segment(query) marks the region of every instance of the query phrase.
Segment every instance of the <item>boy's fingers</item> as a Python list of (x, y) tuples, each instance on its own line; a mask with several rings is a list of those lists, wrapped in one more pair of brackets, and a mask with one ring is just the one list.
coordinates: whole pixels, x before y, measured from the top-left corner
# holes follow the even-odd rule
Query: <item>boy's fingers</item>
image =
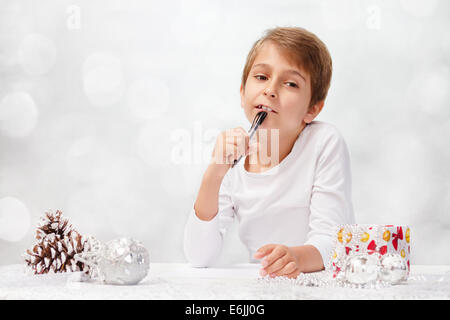
[[(225, 149), (219, 150), (216, 154), (217, 160), (225, 159), (224, 160), (227, 164), (228, 162), (228, 164), (233, 162), (235, 158), (235, 153), (234, 151), (235, 147), (233, 144), (229, 143), (227, 143), (225, 147)], [(220, 153), (221, 150), (224, 154), (222, 156)]]
[(241, 127), (230, 129), (224, 131), (216, 138), (216, 144), (212, 153), (213, 158), (216, 163), (224, 164), (231, 164), (240, 157), (249, 154), (249, 136), (247, 132)]
[(287, 256), (285, 253), (284, 255), (275, 260), (273, 263), (263, 269), (269, 274), (271, 274), (280, 275), (284, 273), (282, 271), (288, 263)]
[(238, 138), (227, 139), (225, 142), (225, 149), (227, 153), (234, 153), (238, 154), (242, 153), (243, 154), (248, 150), (249, 146), (247, 142), (244, 143), (244, 137), (236, 137)]
[(236, 128), (238, 132), (239, 131), (240, 133), (244, 133), (243, 134), (248, 136), (248, 134), (246, 130), (241, 127), (237, 127), (239, 128)]
[(245, 146), (248, 146), (250, 138), (249, 133), (242, 128), (243, 127), (239, 127), (235, 129), (237, 130), (237, 136), (243, 140), (244, 143), (245, 141)]
[(296, 270), (289, 274), (284, 275), (289, 278), (297, 278), (299, 275), (301, 273), (299, 269), (296, 269)]
[(245, 154), (252, 154), (256, 152), (257, 152), (258, 143), (256, 142), (254, 142), (250, 144), (247, 150), (247, 153)]
[(265, 256), (270, 253), (274, 249), (275, 245), (273, 244), (267, 244), (269, 245), (265, 245), (258, 249), (254, 255), (254, 258), (259, 259)]
[(264, 257), (264, 253), (262, 252), (256, 252), (253, 257), (256, 259), (260, 259), (260, 258)]
[[(224, 157), (229, 160), (229, 158), (233, 158), (230, 160), (233, 161), (238, 158), (241, 154), (245, 154), (245, 150), (243, 148), (239, 147), (237, 143), (235, 142), (227, 142), (224, 149), (222, 149), (224, 154)], [(221, 157), (219, 156), (218, 156), (219, 158)]]
[(228, 131), (227, 132), (226, 136), (230, 139), (241, 138), (249, 138), (249, 134), (241, 127), (237, 127), (239, 128), (235, 128)]
[(262, 262), (262, 266), (267, 269), (267, 267), (271, 266), (273, 263), (285, 255), (286, 253), (281, 246), (278, 246), (274, 248), (270, 254), (266, 256)]
[(276, 272), (276, 275), (279, 276), (287, 276), (297, 271), (297, 267), (295, 263), (296, 262), (291, 261), (283, 266), (283, 268), (282, 268)]

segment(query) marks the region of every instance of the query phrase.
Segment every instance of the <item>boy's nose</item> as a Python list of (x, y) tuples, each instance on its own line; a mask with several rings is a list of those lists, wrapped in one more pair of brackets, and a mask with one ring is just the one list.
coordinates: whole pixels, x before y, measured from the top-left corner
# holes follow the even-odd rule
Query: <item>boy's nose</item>
[(266, 96), (270, 96), (272, 98), (276, 98), (277, 96), (275, 92), (271, 90), (273, 89), (269, 88), (266, 88), (264, 92), (265, 97)]

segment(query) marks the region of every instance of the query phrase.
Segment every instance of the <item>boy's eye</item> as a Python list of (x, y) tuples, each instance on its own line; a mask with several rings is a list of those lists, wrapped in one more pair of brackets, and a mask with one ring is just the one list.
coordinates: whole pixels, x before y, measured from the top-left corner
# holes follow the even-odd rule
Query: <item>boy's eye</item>
[(288, 86), (294, 87), (295, 88), (299, 86), (295, 83), (293, 82), (287, 82)]
[(256, 75), (255, 78), (259, 80), (267, 80), (267, 77), (263, 75)]

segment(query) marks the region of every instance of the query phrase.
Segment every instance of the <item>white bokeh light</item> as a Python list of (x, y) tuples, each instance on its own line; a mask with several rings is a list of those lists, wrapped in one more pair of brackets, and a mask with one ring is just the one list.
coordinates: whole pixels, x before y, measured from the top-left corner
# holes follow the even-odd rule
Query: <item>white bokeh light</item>
[(440, 197), (441, 205), (441, 210), (438, 211), (436, 216), (441, 224), (446, 224), (444, 225), (450, 226), (450, 216), (448, 213), (448, 208), (450, 208), (450, 193), (446, 191), (450, 190), (450, 182), (447, 180), (446, 184), (445, 182), (444, 192), (441, 193), (442, 197), (441, 199)]
[(382, 171), (387, 179), (382, 191), (378, 194), (388, 208), (387, 212), (391, 215), (390, 219), (396, 219), (391, 223), (400, 223), (399, 219), (403, 219), (405, 222), (414, 218), (413, 213), (426, 206), (427, 199), (426, 192), (429, 188), (427, 184), (427, 176), (429, 175), (425, 147), (419, 138), (419, 134), (400, 132), (391, 132), (388, 139), (383, 142), (381, 150), (383, 157), (379, 161)]
[(18, 91), (10, 93), (3, 97), (0, 103), (0, 132), (12, 137), (23, 137), (28, 136), (35, 127), (37, 123), (38, 114), (38, 110), (32, 97), (26, 92)]
[(29, 34), (24, 38), (19, 47), (18, 53), (19, 63), (26, 72), (31, 75), (42, 75), (47, 73), (51, 70), (55, 63), (57, 54), (56, 47), (52, 40), (45, 36), (40, 34)]
[(71, 144), (67, 153), (66, 160), (68, 174), (75, 180), (89, 182), (98, 181), (104, 179), (108, 174), (108, 170), (111, 163), (112, 155), (96, 137), (89, 136), (78, 139)]
[(187, 166), (183, 167), (182, 174), (182, 176), (188, 187), (188, 195), (190, 195), (196, 197), (196, 195), (200, 186), (201, 182), (202, 179), (207, 167), (208, 162), (205, 164), (203, 164)]
[(184, 196), (188, 194), (192, 187), (186, 179), (183, 173), (185, 167), (177, 166), (172, 166), (159, 171), (159, 182), (163, 190), (169, 195), (180, 197)]
[(354, 28), (358, 22), (361, 22), (363, 18), (366, 13), (363, 8), (360, 1), (356, 0), (343, 0), (341, 1), (327, 0), (320, 2), (320, 6), (323, 24), (328, 28), (333, 29), (344, 30), (348, 30)]
[(89, 186), (73, 190), (70, 194), (67, 203), (66, 215), (72, 217), (72, 223), (77, 226), (78, 230), (85, 234), (92, 235), (96, 237), (101, 236), (101, 232), (105, 232), (105, 221), (107, 221), (109, 212), (107, 207), (103, 204), (104, 202), (98, 193), (100, 190), (98, 185), (94, 184), (87, 185)]
[(93, 137), (85, 137), (74, 142), (71, 146), (69, 150), (68, 155), (70, 157), (79, 157), (84, 155), (97, 149), (97, 143)]
[[(445, 138), (450, 136), (450, 117), (447, 116), (447, 120), (443, 121), (439, 124), (433, 124), (427, 131), (427, 138), (431, 146), (439, 150), (440, 156), (439, 158), (446, 159), (443, 161), (450, 161), (450, 151), (448, 139)], [(449, 217), (450, 219), (450, 214)]]
[(133, 158), (116, 155), (108, 165), (107, 174), (102, 181), (98, 181), (76, 190), (71, 193), (68, 202), (68, 213), (75, 217), (80, 229), (95, 236), (101, 236), (105, 233), (112, 237), (111, 233), (118, 235), (125, 235), (134, 236), (140, 238), (144, 236), (149, 227), (149, 220), (152, 206), (155, 202), (151, 199), (152, 195), (152, 176), (147, 177), (143, 176), (143, 165)]
[(82, 74), (84, 92), (93, 106), (100, 107), (109, 106), (119, 101), (123, 94), (124, 88), (123, 67), (120, 59), (109, 53), (97, 52), (90, 55), (84, 62)]
[(207, 40), (211, 38), (221, 22), (221, 14), (222, 10), (220, 2), (203, 0), (181, 0), (177, 11), (173, 18), (171, 28), (174, 38), (184, 45), (203, 45)]
[(16, 242), (21, 240), (25, 236), (28, 231), (30, 227), (30, 214), (28, 209), (25, 204), (16, 198), (12, 197), (5, 197), (0, 199), (0, 239), (12, 242)]
[(404, 10), (410, 14), (417, 17), (427, 17), (433, 15), (435, 12), (439, 3), (439, 0), (426, 0), (428, 1), (420, 0), (400, 0), (401, 4)]
[(98, 130), (96, 123), (95, 118), (88, 113), (76, 113), (72, 112), (70, 113), (66, 113), (62, 115), (50, 126), (52, 132), (58, 132), (60, 137), (64, 139), (71, 140), (82, 137), (91, 136), (95, 136)]
[(448, 89), (450, 86), (450, 82), (449, 77), (450, 73), (448, 68), (442, 67), (441, 68), (428, 70), (415, 74), (408, 89), (408, 93), (407, 97), (417, 105), (425, 112), (428, 114), (432, 114), (437, 115), (445, 113), (447, 109), (449, 96)]
[[(18, 62), (17, 51), (16, 37), (9, 35), (0, 34), (0, 43), (2, 43), (2, 49), (0, 53), (0, 72), (6, 72), (9, 68), (13, 66)], [(0, 28), (4, 26), (0, 26)]]
[(166, 113), (170, 103), (170, 91), (168, 86), (161, 80), (151, 77), (146, 77), (134, 81), (127, 90), (127, 104), (134, 116), (139, 119), (148, 119), (157, 118)]
[(440, 39), (438, 41), (440, 48), (440, 49), (444, 56), (450, 56), (450, 38), (446, 32), (442, 32), (439, 36), (440, 36)]
[(21, 10), (21, 4), (17, 2), (10, 2), (6, 3), (2, 2), (0, 13), (0, 30), (7, 30), (7, 32), (0, 32), (0, 41), (1, 45), (0, 54), (0, 72), (7, 72), (10, 67), (14, 67), (18, 62), (18, 49), (21, 42), (29, 32), (29, 25), (28, 18)]
[(206, 93), (198, 95), (194, 100), (190, 109), (192, 115), (198, 115), (198, 119), (194, 120), (204, 120), (203, 122), (208, 124), (204, 129), (208, 129), (213, 128), (217, 129), (223, 127), (224, 124), (235, 123), (237, 119), (236, 116), (240, 112), (245, 113), (239, 103), (235, 105), (228, 104), (224, 101), (217, 95)]
[(171, 165), (171, 152), (173, 145), (171, 138), (171, 134), (173, 127), (167, 123), (159, 121), (154, 121), (141, 129), (138, 135), (136, 143), (137, 153), (142, 160), (148, 165), (155, 168), (166, 167)]

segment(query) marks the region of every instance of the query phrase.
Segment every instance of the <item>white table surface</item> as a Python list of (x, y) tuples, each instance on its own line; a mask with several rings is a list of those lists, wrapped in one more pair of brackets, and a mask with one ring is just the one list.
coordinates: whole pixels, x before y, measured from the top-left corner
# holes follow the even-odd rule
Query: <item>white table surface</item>
[(272, 300), (283, 299), (450, 299), (450, 266), (434, 266), (412, 265), (409, 279), (406, 283), (374, 289), (333, 287), (314, 287), (299, 285), (288, 281), (268, 282), (261, 279), (259, 275), (260, 264), (241, 264), (220, 268), (192, 268), (189, 264), (171, 263), (151, 263), (149, 275), (136, 286), (118, 286), (106, 285), (95, 282), (80, 282), (80, 273), (70, 273), (39, 275), (30, 275), (26, 273), (24, 265), (12, 265), (0, 266), (0, 299), (159, 299), (200, 299), (209, 300), (222, 299), (227, 300), (268, 299)]

